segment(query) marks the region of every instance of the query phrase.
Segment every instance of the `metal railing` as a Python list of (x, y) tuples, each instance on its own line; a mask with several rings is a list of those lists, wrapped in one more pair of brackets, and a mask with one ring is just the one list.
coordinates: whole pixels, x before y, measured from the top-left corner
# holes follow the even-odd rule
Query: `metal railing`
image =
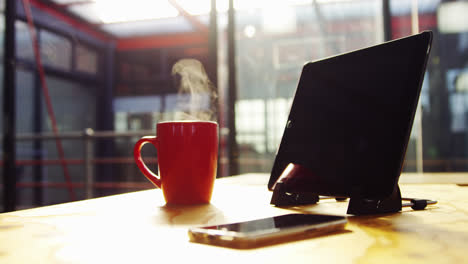
[[(97, 164), (134, 164), (133, 157), (116, 157), (96, 158), (94, 152), (95, 140), (100, 139), (109, 139), (139, 137), (150, 135), (154, 135), (155, 131), (151, 130), (127, 131), (123, 132), (109, 131), (95, 131), (91, 128), (87, 128), (82, 131), (77, 131), (63, 132), (56, 136), (52, 132), (40, 133), (25, 133), (17, 134), (15, 138), (17, 141), (54, 140), (58, 137), (63, 140), (78, 140), (82, 141), (83, 147), (83, 159), (64, 159), (67, 165), (84, 165), (84, 183), (73, 183), (73, 185), (85, 189), (85, 198), (94, 198), (94, 190), (96, 186), (102, 186), (95, 182), (95, 175), (94, 166)], [(436, 166), (443, 167), (447, 170), (454, 166), (468, 166), (468, 159), (455, 159), (451, 160), (426, 160), (424, 165), (431, 166)], [(60, 165), (61, 161), (58, 159), (48, 159), (16, 160), (16, 165)], [(271, 163), (271, 159), (267, 159), (258, 157), (244, 157), (239, 159), (239, 163), (244, 166), (262, 165)], [(416, 166), (417, 161), (413, 160), (407, 160), (406, 163), (412, 167)], [(19, 184), (24, 187), (30, 186), (38, 186), (41, 184), (35, 183)], [(220, 163), (226, 164), (229, 162), (225, 159), (220, 159)], [(102, 185), (108, 187), (110, 183), (102, 183)], [(50, 186), (63, 186), (59, 184), (50, 184)], [(155, 158), (147, 160), (156, 162)], [(130, 184), (127, 186), (138, 186)], [(49, 185), (44, 184), (45, 188)]]
[[(56, 136), (53, 132), (47, 133), (24, 133), (16, 135), (16, 140), (19, 141), (44, 140), (54, 140), (57, 138), (64, 140), (81, 140), (84, 145), (84, 150), (83, 161), (85, 172), (85, 181), (84, 185), (86, 198), (90, 198), (94, 197), (94, 163), (96, 163), (94, 149), (94, 140), (105, 138), (120, 138), (139, 137), (149, 135), (154, 135), (154, 130), (126, 131), (127, 132), (104, 131), (95, 131), (91, 128), (87, 128), (83, 131), (79, 131), (63, 132)], [(60, 164), (60, 160), (37, 161), (23, 161), (23, 165), (45, 165)], [(80, 164), (81, 162), (74, 160), (73, 164)], [(115, 163), (115, 159), (106, 161)], [(66, 160), (68, 165), (70, 160)], [(133, 157), (130, 162), (133, 163)]]

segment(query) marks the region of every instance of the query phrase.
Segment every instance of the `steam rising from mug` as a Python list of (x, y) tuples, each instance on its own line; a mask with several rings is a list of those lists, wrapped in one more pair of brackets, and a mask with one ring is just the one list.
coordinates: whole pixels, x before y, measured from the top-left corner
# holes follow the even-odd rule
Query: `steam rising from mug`
[(175, 116), (175, 120), (193, 120), (216, 121), (217, 117), (216, 104), (217, 95), (214, 86), (209, 79), (205, 70), (201, 62), (194, 59), (182, 59), (174, 64), (172, 70), (172, 76), (176, 86), (178, 89), (178, 109), (182, 110), (181, 112), (177, 112)]

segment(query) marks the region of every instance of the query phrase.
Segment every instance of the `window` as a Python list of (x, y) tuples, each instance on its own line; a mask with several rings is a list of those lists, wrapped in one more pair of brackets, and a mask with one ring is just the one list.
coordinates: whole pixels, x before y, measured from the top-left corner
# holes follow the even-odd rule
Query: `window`
[[(356, 1), (286, 1), (262, 8), (236, 11), (236, 39), (238, 98), (235, 109), (237, 141), (239, 148), (240, 172), (270, 172), (276, 151), (280, 143), (302, 67), (304, 63), (383, 42), (382, 6), (380, 1), (358, 0)], [(220, 47), (226, 44), (221, 42)]]
[(41, 58), (44, 65), (51, 66), (62, 70), (71, 71), (72, 43), (66, 38), (45, 30), (40, 30), (39, 33), (40, 48)]
[(76, 71), (84, 73), (93, 74), (97, 74), (98, 70), (98, 57), (96, 52), (85, 46), (77, 44), (75, 49), (76, 53)]
[[(16, 53), (17, 58), (32, 61), (34, 61), (34, 53), (32, 43), (28, 26), (25, 22), (20, 21), (16, 21), (15, 24), (16, 36)], [(4, 20), (4, 17), (2, 16), (2, 20)], [(4, 37), (2, 33), (2, 40), (3, 38)], [(2, 54), (3, 52), (3, 47), (2, 49)], [(4, 23), (4, 21), (1, 22)]]

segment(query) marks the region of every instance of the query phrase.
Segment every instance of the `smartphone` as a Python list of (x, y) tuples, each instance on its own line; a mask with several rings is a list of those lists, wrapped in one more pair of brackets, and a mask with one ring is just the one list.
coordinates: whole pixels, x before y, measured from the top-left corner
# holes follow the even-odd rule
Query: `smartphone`
[(188, 232), (190, 241), (200, 243), (236, 248), (251, 248), (275, 244), (317, 236), (324, 235), (324, 234), (339, 231), (343, 231), (347, 222), (346, 218), (342, 216), (309, 214), (289, 214), (249, 221), (219, 225), (198, 227), (190, 228)]

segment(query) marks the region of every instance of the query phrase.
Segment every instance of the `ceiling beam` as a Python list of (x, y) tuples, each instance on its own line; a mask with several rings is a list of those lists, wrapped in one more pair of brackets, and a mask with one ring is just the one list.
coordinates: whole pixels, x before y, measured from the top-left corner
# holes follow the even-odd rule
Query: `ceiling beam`
[(191, 45), (207, 45), (208, 41), (207, 36), (202, 34), (196, 33), (184, 33), (182, 34), (169, 34), (163, 35), (153, 36), (131, 37), (118, 39), (116, 47), (118, 51), (128, 50), (143, 49), (162, 48)]
[(203, 24), (200, 20), (195, 17), (187, 12), (187, 11), (178, 4), (176, 0), (168, 0), (169, 3), (175, 8), (176, 8), (179, 13), (184, 17), (194, 26), (195, 30), (200, 32), (204, 34), (208, 34), (209, 33), (209, 29), (207, 25)]

